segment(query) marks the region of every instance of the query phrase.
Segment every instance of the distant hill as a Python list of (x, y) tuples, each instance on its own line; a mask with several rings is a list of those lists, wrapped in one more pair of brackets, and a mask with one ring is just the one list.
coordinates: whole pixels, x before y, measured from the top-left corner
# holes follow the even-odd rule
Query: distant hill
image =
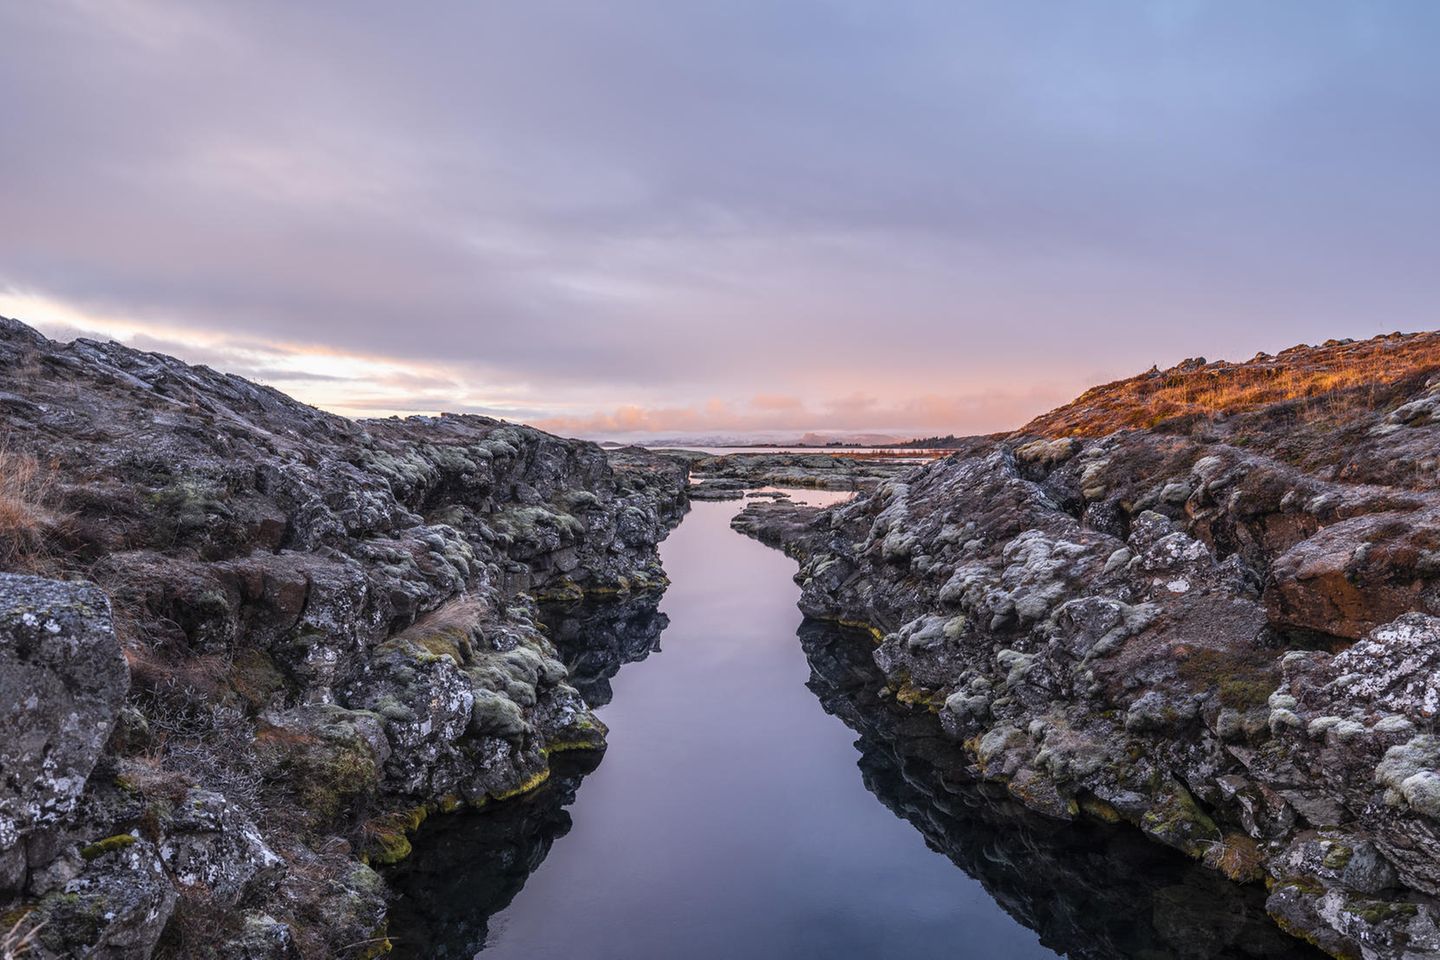
[(1136, 376), (1092, 388), (1072, 402), (1034, 419), (1020, 433), (1066, 436), (1100, 436), (1124, 428), (1158, 428), (1169, 422), (1252, 413), (1279, 405), (1281, 409), (1337, 420), (1386, 406), (1396, 396), (1410, 393), (1414, 382), (1440, 373), (1440, 331), (1410, 334), (1393, 333), (1364, 340), (1330, 340), (1319, 346), (1299, 345), (1272, 355), (1261, 353), (1242, 363), (1192, 358), (1166, 370), (1155, 368)]

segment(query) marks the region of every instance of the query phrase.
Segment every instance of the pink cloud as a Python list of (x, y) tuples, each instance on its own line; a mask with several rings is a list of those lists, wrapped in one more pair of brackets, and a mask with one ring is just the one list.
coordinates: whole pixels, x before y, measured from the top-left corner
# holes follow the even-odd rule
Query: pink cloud
[(824, 428), (886, 432), (902, 435), (983, 433), (1022, 425), (1032, 417), (1070, 399), (1074, 392), (1062, 387), (1042, 387), (1022, 392), (991, 390), (951, 395), (928, 394), (884, 399), (859, 392), (810, 402), (787, 396), (756, 396), (745, 406), (738, 407), (717, 399), (693, 406), (648, 406), (632, 404), (606, 410), (538, 419), (536, 426), (555, 432), (603, 439), (696, 433), (756, 434)]

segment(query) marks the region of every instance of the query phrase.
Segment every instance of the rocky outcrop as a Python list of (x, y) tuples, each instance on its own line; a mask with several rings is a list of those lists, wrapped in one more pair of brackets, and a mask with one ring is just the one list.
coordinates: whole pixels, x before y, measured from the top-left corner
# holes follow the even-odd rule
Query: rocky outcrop
[(0, 909), (40, 929), (30, 956), (356, 957), (385, 951), (385, 887), (373, 870), (408, 853), (408, 834), (431, 812), (486, 804), (529, 790), (547, 777), (551, 753), (603, 746), (604, 733), (537, 620), (535, 601), (652, 594), (665, 585), (655, 546), (685, 511), (686, 464), (631, 449), (608, 456), (597, 446), (482, 417), (448, 416), (355, 422), (323, 413), (249, 381), (111, 343), (54, 343), (15, 321), (0, 320), (0, 402), (8, 437), (0, 458), (4, 523), (23, 533), (7, 562), (39, 576), (0, 579)]
[(835, 490), (870, 490), (884, 480), (904, 472), (912, 464), (895, 456), (821, 453), (738, 453), (719, 455), (689, 455), (692, 474), (702, 481), (695, 489), (715, 492), (714, 499), (733, 499), (718, 495), (721, 490), (742, 491), (748, 487), (775, 486)]
[(963, 746), (946, 737), (936, 717), (925, 711), (908, 710), (888, 699), (872, 655), (873, 643), (865, 632), (807, 619), (798, 634), (812, 670), (808, 685), (826, 709), (858, 733), (859, 766), (866, 786), (888, 808), (915, 827), (928, 844), (977, 880), (1006, 912), (1039, 935), (1040, 942), (1062, 956), (1084, 960), (1130, 960), (1137, 957), (1177, 960), (1241, 957), (1312, 960), (1320, 954), (1277, 930), (1266, 914), (1264, 889), (1232, 884), (1204, 866), (1142, 839), (1136, 832), (1098, 816), (1067, 822), (1033, 813), (998, 784), (969, 775)]
[[(1435, 746), (1440, 634), (1433, 562), (1440, 435), (1424, 413), (1440, 381), (1440, 353), (1433, 335), (1288, 353), (1296, 368), (1337, 377), (1343, 393), (1304, 408), (1286, 399), (1095, 436), (1077, 410), (1087, 407), (1128, 423), (1123, 403), (1104, 388), (1051, 418), (1071, 436), (1037, 431), (973, 441), (952, 455), (824, 512), (782, 504), (750, 505), (736, 527), (784, 549), (801, 562), (802, 610), (812, 617), (863, 623), (875, 632), (875, 657), (893, 704), (935, 713), (976, 776), (1002, 785), (1025, 806), (1058, 819), (1118, 819), (1239, 881), (1269, 884), (1268, 910), (1282, 927), (1339, 957), (1405, 958), (1440, 955), (1440, 855), (1436, 801), (1440, 759)], [(1337, 357), (1384, 355), (1389, 350), (1398, 362), (1369, 368), (1378, 385), (1371, 392)], [(1154, 376), (1158, 385), (1206, 374), (1204, 362)], [(1326, 436), (1358, 438), (1350, 449), (1326, 450)]]

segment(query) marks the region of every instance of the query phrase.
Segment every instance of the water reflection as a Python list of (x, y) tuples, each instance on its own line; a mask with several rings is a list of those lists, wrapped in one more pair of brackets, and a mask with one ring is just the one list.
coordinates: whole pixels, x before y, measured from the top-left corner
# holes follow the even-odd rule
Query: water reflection
[(624, 664), (642, 660), (659, 649), (660, 638), (670, 619), (657, 608), (662, 595), (657, 592), (623, 600), (590, 600), (569, 604), (548, 604), (541, 607), (540, 619), (571, 675), (569, 682), (578, 689), (593, 709), (610, 703), (613, 696), (610, 681)]
[[(415, 840), (415, 854), (391, 875), (399, 894), (391, 926), (399, 957), (488, 958), (631, 960), (958, 958), (1042, 958), (1063, 955), (1090, 960), (1310, 960), (1319, 954), (1281, 934), (1264, 915), (1261, 890), (1239, 888), (1129, 829), (1048, 821), (1025, 812), (1000, 791), (964, 779), (965, 762), (928, 713), (897, 714), (876, 699), (880, 680), (868, 639), (799, 618), (792, 561), (728, 529), (736, 504), (701, 503), (663, 546), (663, 560), (674, 581), (658, 611), (656, 597), (544, 610), (543, 618), (582, 692), (602, 708), (611, 746), (594, 772), (558, 762), (551, 783), (532, 796), (468, 815), (432, 818)], [(640, 668), (617, 670), (656, 651), (665, 630), (666, 652)]]
[[(583, 778), (596, 768), (603, 753), (556, 754), (549, 781), (534, 793), (484, 810), (431, 819), (415, 840), (415, 853), (387, 876), (398, 896), (391, 910), (390, 932), (396, 958), (469, 959), (483, 949), (491, 934), (491, 918), (506, 908), (545, 859), (555, 841), (568, 833), (573, 823), (567, 808), (573, 802)], [(540, 620), (570, 673), (569, 681), (594, 708), (611, 702), (611, 680), (624, 664), (640, 661), (656, 650), (669, 619), (657, 609), (663, 593), (658, 591), (631, 597), (541, 605)]]
[(574, 801), (582, 779), (598, 765), (600, 753), (557, 755), (549, 781), (534, 793), (487, 809), (431, 819), (417, 839), (414, 854), (387, 875), (398, 895), (391, 910), (392, 957), (434, 960), (467, 960), (483, 949), (491, 933), (491, 918), (505, 909), (548, 855), (554, 842), (568, 833), (573, 823), (567, 808)]
[(898, 713), (879, 700), (869, 636), (809, 620), (798, 631), (813, 673), (808, 685), (824, 707), (858, 734), (859, 766), (866, 787), (892, 812), (913, 825), (931, 846), (977, 880), (1012, 917), (1039, 933), (1043, 944), (1068, 957), (1090, 960), (1211, 960), (1216, 957), (1309, 960), (1323, 955), (1280, 932), (1265, 914), (1263, 888), (1238, 886), (1125, 828), (1089, 822), (1064, 823), (1039, 817), (1012, 801), (1003, 789), (957, 775), (966, 762), (928, 713)]

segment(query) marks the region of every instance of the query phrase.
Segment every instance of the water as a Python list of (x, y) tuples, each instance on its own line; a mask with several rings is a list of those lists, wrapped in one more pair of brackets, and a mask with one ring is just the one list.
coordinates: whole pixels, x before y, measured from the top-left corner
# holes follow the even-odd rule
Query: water
[[(547, 614), (584, 690), (611, 729), (604, 757), (561, 761), (549, 785), (528, 798), (475, 814), (433, 819), (392, 881), (402, 893), (392, 924), (399, 957), (469, 957), (482, 948), (484, 959), (649, 960), (731, 958), (1094, 958), (1313, 957), (1277, 933), (1263, 916), (1263, 893), (1235, 887), (1124, 829), (1043, 821), (1011, 804), (1000, 791), (955, 779), (960, 759), (928, 715), (897, 716), (874, 702), (876, 683), (867, 639), (801, 621), (790, 559), (728, 530), (736, 503), (698, 503), (661, 549), (672, 584), (657, 610), (644, 604)], [(795, 490), (796, 499), (836, 499), (847, 495)]]

